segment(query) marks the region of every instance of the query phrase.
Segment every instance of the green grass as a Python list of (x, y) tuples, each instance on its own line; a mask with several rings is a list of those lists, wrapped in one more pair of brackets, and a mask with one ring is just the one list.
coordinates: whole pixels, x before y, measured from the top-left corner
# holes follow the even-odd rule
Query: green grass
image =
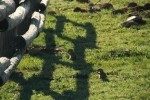
[[(101, 12), (93, 13), (76, 13), (72, 11), (76, 6), (87, 7), (87, 4), (80, 4), (75, 1), (69, 2), (66, 0), (51, 0), (49, 6), (47, 10), (46, 17), (45, 27), (43, 31), (38, 38), (35, 39), (32, 45), (35, 46), (50, 46), (55, 43), (57, 47), (61, 47), (65, 50), (57, 54), (43, 53), (41, 52), (37, 53), (25, 54), (18, 67), (16, 71), (12, 76), (8, 82), (2, 87), (0, 87), (0, 100), (58, 100), (150, 100), (150, 43), (150, 19), (146, 18), (147, 24), (142, 26), (134, 26), (130, 28), (125, 28), (120, 25), (127, 17), (127, 14), (119, 15), (112, 15), (111, 12), (113, 10), (102, 10)], [(129, 2), (131, 2), (131, 0), (112, 0), (112, 3), (116, 9), (124, 7)], [(106, 82), (99, 79), (96, 70), (102, 68), (107, 75), (109, 82)], [(69, 49), (73, 49), (77, 55), (77, 59), (74, 61), (68, 60), (69, 56), (67, 52)], [(142, 5), (150, 0), (132, 0)], [(126, 55), (123, 51), (130, 51), (130, 56)], [(49, 14), (50, 11), (55, 11), (57, 14)], [(75, 78), (76, 74), (82, 76), (81, 78)], [(91, 1), (96, 3), (96, 0)], [(105, 2), (104, 0), (100, 2)]]

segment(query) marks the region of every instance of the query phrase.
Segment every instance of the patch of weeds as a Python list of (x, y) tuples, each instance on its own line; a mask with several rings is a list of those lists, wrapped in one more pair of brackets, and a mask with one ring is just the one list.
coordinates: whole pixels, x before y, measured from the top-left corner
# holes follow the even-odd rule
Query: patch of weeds
[(148, 59), (150, 59), (150, 52), (147, 52), (146, 57)]
[(137, 95), (136, 100), (149, 100), (150, 98), (149, 94), (150, 96), (150, 92), (146, 91), (142, 92), (144, 91), (140, 92), (138, 96)]
[[(119, 58), (126, 57), (139, 56), (147, 55), (139, 51), (123, 50), (112, 50), (104, 54), (99, 58), (105, 60), (106, 60), (114, 58)], [(148, 57), (149, 59), (150, 54), (146, 56)]]
[(63, 0), (66, 1), (75, 1), (73, 0)]

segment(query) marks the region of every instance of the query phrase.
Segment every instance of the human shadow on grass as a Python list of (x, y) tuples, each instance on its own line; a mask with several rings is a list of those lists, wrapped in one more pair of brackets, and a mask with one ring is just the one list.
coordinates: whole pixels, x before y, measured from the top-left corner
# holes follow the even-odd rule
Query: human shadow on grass
[[(56, 34), (59, 38), (60, 38), (72, 43), (73, 43), (74, 47), (74, 51), (77, 55), (77, 59), (72, 62), (74, 63), (62, 62), (60, 59), (60, 58), (54, 55), (43, 54), (43, 53), (31, 55), (32, 56), (38, 57), (43, 60), (44, 60), (44, 64), (43, 65), (42, 70), (39, 75), (34, 75), (31, 77), (27, 79), (24, 78), (23, 75), (16, 75), (14, 74), (11, 79), (16, 82), (19, 83), (22, 88), (20, 91), (20, 100), (30, 100), (33, 93), (34, 92), (36, 93), (41, 92), (45, 95), (47, 96), (51, 96), (54, 100), (84, 100), (88, 99), (89, 95), (89, 76), (92, 71), (93, 71), (92, 66), (94, 66), (90, 63), (87, 63), (85, 60), (85, 49), (92, 49), (96, 47), (96, 34), (95, 29), (92, 24), (88, 22), (83, 24), (82, 22), (82, 24), (72, 21), (68, 19), (64, 16), (56, 16), (54, 15), (57, 21), (56, 23), (55, 30), (50, 28), (49, 29), (45, 29), (43, 30), (46, 34), (45, 38), (46, 42), (46, 46), (50, 46), (51, 44), (55, 44), (55, 40), (54, 38)], [(61, 94), (55, 91), (54, 91), (50, 88), (51, 86), (51, 81), (55, 81), (56, 82), (55, 84), (60, 81), (53, 79), (53, 73), (55, 70), (55, 64), (61, 64), (63, 67), (63, 65), (68, 66), (73, 69), (79, 71), (73, 78), (76, 80), (76, 90), (66, 90)], [(62, 35), (64, 27), (64, 24), (69, 22), (73, 24), (76, 27), (80, 27), (86, 30), (86, 36), (84, 37), (80, 37), (79, 35), (76, 39), (72, 39), (66, 36)]]

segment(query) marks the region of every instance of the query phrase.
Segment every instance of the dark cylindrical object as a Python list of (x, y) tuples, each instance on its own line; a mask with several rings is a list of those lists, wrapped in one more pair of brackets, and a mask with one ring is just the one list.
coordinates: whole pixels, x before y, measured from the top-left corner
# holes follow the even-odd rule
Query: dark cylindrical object
[(14, 44), (15, 33), (15, 29), (11, 29), (13, 30), (10, 30), (6, 32), (0, 32), (0, 57), (8, 57), (9, 58), (13, 56), (11, 55), (13, 55), (15, 51)]
[(43, 12), (45, 11), (48, 4), (48, 1), (50, 0), (41, 0), (39, 7), (39, 10)]
[(7, 17), (7, 16), (15, 11), (15, 4), (14, 0), (3, 0), (0, 5), (0, 21), (1, 21)]

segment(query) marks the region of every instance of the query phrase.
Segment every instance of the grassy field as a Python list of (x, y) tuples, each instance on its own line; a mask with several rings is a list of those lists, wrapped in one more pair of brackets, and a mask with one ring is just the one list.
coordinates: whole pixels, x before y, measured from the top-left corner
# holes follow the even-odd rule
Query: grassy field
[[(126, 20), (128, 14), (111, 15), (112, 10), (102, 10), (99, 12), (93, 13), (89, 13), (73, 12), (74, 7), (81, 7), (86, 8), (88, 4), (86, 3), (79, 3), (75, 1), (70, 2), (69, 0), (50, 0), (50, 4), (47, 9), (45, 27), (43, 31), (38, 38), (35, 39), (32, 45), (38, 47), (46, 46), (52, 48), (56, 45), (57, 53), (47, 52), (29, 52), (29, 54), (25, 54), (17, 69), (13, 74), (8, 82), (2, 87), (0, 87), (0, 100), (150, 100), (150, 32), (150, 18), (144, 18), (147, 22), (147, 24), (140, 26), (135, 26), (128, 28), (122, 27), (121, 23)], [(144, 5), (146, 3), (150, 0), (112, 0), (111, 2), (115, 9), (121, 8), (125, 6), (132, 1), (136, 2), (140, 5)], [(98, 77), (97, 69), (102, 68), (106, 74), (109, 81), (104, 81)], [(68, 52), (69, 49), (73, 49), (76, 55), (76, 59), (74, 60), (69, 59), (70, 56)], [(108, 1), (102, 0), (101, 0), (101, 4)], [(94, 4), (97, 0), (91, 0)]]

